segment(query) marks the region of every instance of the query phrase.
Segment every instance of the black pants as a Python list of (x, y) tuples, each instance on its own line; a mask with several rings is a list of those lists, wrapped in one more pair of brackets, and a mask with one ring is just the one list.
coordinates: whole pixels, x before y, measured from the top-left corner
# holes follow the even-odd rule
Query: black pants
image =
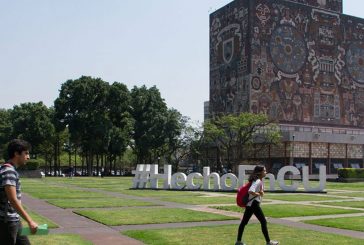
[(20, 235), (22, 230), (22, 225), (20, 221), (16, 222), (4, 222), (0, 221), (0, 244), (5, 245), (30, 245), (30, 241), (28, 240), (27, 236), (22, 236)]
[(241, 241), (245, 226), (247, 225), (249, 221), (253, 214), (256, 216), (260, 223), (261, 224), (261, 228), (265, 238), (267, 244), (270, 240), (267, 227), (267, 222), (266, 220), (263, 212), (258, 201), (254, 200), (251, 206), (250, 207), (246, 207), (243, 218), (239, 226), (238, 232), (237, 241)]

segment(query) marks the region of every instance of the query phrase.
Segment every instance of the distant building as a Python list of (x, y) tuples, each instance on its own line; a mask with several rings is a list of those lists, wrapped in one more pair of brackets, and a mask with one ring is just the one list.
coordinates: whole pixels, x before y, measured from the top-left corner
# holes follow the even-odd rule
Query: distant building
[(208, 119), (209, 117), (209, 101), (205, 101), (204, 104), (204, 120)]
[(308, 165), (311, 173), (317, 173), (320, 164), (326, 164), (328, 173), (336, 173), (339, 167), (363, 167), (364, 147), (364, 19), (342, 14), (342, 0), (296, 0), (292, 1), (274, 0), (235, 0), (210, 15), (210, 100), (209, 109), (210, 115), (246, 112), (264, 113), (279, 122), (283, 133), (283, 146), (279, 148), (271, 146), (258, 157), (267, 161), (270, 168), (277, 169), (284, 165), (293, 164), (299, 167)]

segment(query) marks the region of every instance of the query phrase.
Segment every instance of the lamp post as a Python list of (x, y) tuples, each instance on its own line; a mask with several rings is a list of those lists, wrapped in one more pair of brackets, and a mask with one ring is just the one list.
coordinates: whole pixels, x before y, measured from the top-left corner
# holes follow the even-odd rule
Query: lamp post
[(160, 157), (159, 155), (157, 159), (158, 161), (158, 167), (160, 163)]
[[(293, 166), (294, 164), (294, 146), (295, 140), (295, 136), (293, 133), (292, 138), (292, 143), (291, 156), (291, 160), (290, 165)], [(293, 182), (293, 175), (291, 172), (291, 185)]]
[(293, 166), (294, 162), (294, 146), (295, 136), (293, 133), (292, 138), (292, 143), (290, 155), (290, 165)]

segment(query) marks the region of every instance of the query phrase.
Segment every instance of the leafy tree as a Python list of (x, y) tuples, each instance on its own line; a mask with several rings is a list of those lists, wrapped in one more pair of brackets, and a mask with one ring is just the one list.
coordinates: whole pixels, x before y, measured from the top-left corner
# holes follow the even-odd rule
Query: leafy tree
[[(249, 157), (259, 151), (268, 144), (275, 144), (279, 142), (281, 135), (276, 125), (264, 114), (242, 113), (238, 115), (225, 115), (214, 118), (205, 122), (204, 127), (204, 134), (208, 142), (216, 147), (219, 151), (226, 152), (227, 158), (228, 168), (232, 168), (231, 156), (236, 155), (236, 161), (239, 162), (245, 157)], [(236, 149), (235, 155), (232, 150)], [(219, 166), (222, 162), (218, 160)], [(244, 156), (244, 154), (250, 154), (248, 155)]]
[(59, 96), (55, 101), (55, 116), (60, 124), (64, 126), (68, 126), (71, 142), (78, 142), (86, 155), (89, 176), (92, 174), (92, 165), (94, 156), (104, 154), (107, 149), (109, 137), (107, 136), (112, 125), (108, 117), (108, 111), (107, 107), (108, 103), (109, 84), (99, 78), (95, 78), (83, 76), (76, 80), (69, 80), (62, 84)]
[(165, 152), (160, 155), (166, 155), (167, 162), (172, 165), (174, 171), (178, 171), (178, 166), (182, 159), (187, 155), (188, 141), (187, 126), (188, 118), (184, 116), (175, 109), (169, 109), (167, 112), (165, 125), (164, 130), (166, 138), (165, 147)]
[(51, 110), (45, 106), (42, 102), (36, 103), (25, 103), (18, 105), (14, 106), (13, 110), (11, 111), (10, 116), (12, 124), (12, 138), (21, 138), (31, 143), (32, 147), (32, 153), (36, 155), (45, 151), (49, 146), (54, 135), (55, 129), (52, 123), (51, 118)]
[(137, 163), (150, 163), (154, 161), (159, 157), (168, 138), (165, 128), (168, 120), (168, 112), (167, 107), (164, 101), (161, 97), (159, 90), (154, 86), (149, 89), (145, 86), (139, 87), (141, 88), (135, 87), (131, 90), (131, 106), (132, 104), (131, 113), (134, 119), (134, 127), (132, 146), (137, 156)]
[(216, 147), (218, 158), (216, 164), (217, 164), (216, 168), (222, 171), (222, 163), (221, 156), (223, 152), (227, 152), (227, 163), (230, 170), (232, 166), (230, 156), (231, 158), (231, 151), (234, 145), (234, 140), (237, 135), (235, 131), (236, 129), (236, 117), (233, 115), (225, 115), (227, 116), (216, 117), (215, 119), (206, 121), (204, 125), (204, 131), (205, 137), (208, 142), (212, 144)]
[(6, 144), (11, 140), (11, 136), (12, 126), (10, 116), (11, 112), (10, 108), (9, 110), (4, 109), (0, 109), (0, 158), (4, 156), (4, 154), (6, 151)]
[(130, 93), (128, 89), (125, 85), (120, 83), (114, 82), (111, 86), (109, 92), (108, 98), (108, 102), (109, 118), (112, 124), (112, 127), (109, 133), (109, 144), (108, 148), (110, 165), (111, 170), (111, 162), (116, 160), (116, 156), (121, 156), (126, 150), (127, 146), (129, 145), (132, 132), (133, 121), (130, 112), (130, 104), (131, 98)]

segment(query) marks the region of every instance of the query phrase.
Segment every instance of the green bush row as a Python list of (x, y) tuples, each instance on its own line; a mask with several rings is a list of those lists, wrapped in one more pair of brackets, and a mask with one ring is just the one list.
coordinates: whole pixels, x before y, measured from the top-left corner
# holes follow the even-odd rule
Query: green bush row
[(27, 161), (26, 165), (19, 167), (18, 170), (35, 170), (39, 169), (39, 167), (41, 163), (42, 162), (36, 159), (29, 159), (31, 160)]
[(351, 168), (340, 168), (342, 169), (338, 169), (338, 177), (341, 178), (364, 178), (364, 168), (359, 169)]

